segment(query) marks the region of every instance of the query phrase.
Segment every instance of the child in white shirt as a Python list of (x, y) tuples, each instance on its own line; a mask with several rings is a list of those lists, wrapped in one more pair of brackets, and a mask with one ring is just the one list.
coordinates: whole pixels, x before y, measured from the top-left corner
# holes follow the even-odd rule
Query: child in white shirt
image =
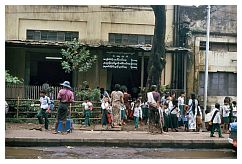
[(84, 100), (86, 101), (82, 103), (82, 105), (84, 108), (84, 112), (85, 122), (85, 126), (90, 126), (90, 120), (91, 112), (93, 108), (93, 104), (91, 103), (89, 99), (86, 99), (88, 100)]
[(135, 130), (138, 128), (139, 120), (140, 117), (142, 120), (142, 115), (141, 102), (138, 98), (134, 105), (133, 113), (135, 126)]

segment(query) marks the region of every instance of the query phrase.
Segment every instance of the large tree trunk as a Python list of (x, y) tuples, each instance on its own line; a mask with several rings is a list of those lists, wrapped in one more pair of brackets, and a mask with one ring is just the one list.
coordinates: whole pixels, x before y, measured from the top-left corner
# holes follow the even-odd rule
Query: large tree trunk
[(160, 88), (161, 78), (161, 73), (164, 67), (166, 62), (165, 57), (165, 42), (166, 22), (166, 12), (164, 4), (163, 6), (151, 6), (154, 12), (155, 18), (155, 26), (153, 40), (151, 52), (149, 59), (148, 66), (148, 76), (146, 84), (147, 89), (148, 89), (152, 86), (150, 85), (157, 85), (159, 89)]

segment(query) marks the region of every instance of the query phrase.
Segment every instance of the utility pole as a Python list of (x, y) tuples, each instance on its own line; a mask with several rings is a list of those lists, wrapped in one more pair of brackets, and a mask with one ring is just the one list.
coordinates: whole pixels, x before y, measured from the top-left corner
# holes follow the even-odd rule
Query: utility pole
[(205, 61), (205, 79), (204, 94), (204, 112), (205, 114), (205, 110), (207, 109), (207, 96), (208, 80), (208, 60), (209, 46), (209, 42), (210, 26), (210, 5), (208, 5), (207, 10), (207, 26), (206, 41), (206, 46)]

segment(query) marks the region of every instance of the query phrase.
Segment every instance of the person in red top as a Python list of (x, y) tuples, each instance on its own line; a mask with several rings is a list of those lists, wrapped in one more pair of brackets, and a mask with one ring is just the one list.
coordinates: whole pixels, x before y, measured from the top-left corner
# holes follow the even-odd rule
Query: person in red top
[(132, 101), (131, 96), (127, 91), (127, 87), (126, 86), (121, 90), (123, 90), (124, 98), (123, 97), (124, 101), (124, 104), (126, 108), (126, 116), (130, 119), (134, 118), (133, 117), (133, 112), (131, 110), (131, 103), (130, 102)]
[[(62, 126), (64, 130), (66, 127), (66, 121), (67, 117), (68, 107), (74, 100), (74, 95), (72, 91), (71, 90), (70, 82), (68, 81), (63, 82), (65, 83), (59, 84), (63, 86), (63, 89), (60, 90), (57, 96), (57, 99), (60, 101), (59, 104), (57, 112), (57, 114), (55, 126), (55, 131), (52, 133), (56, 134), (58, 133), (57, 131), (59, 120), (62, 120)], [(64, 134), (66, 134), (66, 132), (61, 132)]]

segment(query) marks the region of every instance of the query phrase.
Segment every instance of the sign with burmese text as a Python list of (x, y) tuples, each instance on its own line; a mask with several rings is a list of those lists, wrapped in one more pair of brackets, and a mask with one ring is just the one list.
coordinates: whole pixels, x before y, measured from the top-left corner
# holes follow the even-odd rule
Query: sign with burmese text
[(107, 69), (120, 69), (133, 70), (137, 70), (138, 68), (138, 60), (136, 55), (135, 54), (135, 53), (117, 52), (105, 52), (107, 53), (103, 56), (102, 67), (102, 68)]

